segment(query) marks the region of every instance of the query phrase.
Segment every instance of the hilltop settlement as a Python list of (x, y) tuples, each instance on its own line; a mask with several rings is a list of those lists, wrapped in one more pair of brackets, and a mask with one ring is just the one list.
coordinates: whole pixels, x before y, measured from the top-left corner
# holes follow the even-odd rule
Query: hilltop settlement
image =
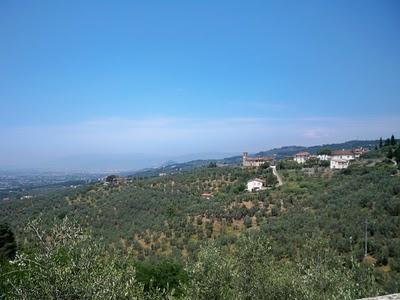
[[(309, 161), (313, 161), (317, 163), (320, 161), (325, 161), (330, 162), (330, 169), (345, 169), (349, 166), (350, 162), (356, 159), (360, 159), (361, 155), (366, 153), (371, 149), (360, 147), (353, 149), (346, 149), (336, 150), (324, 149), (320, 151), (316, 154), (311, 154), (306, 151), (298, 152), (292, 157), (287, 160), (292, 160), (299, 164), (305, 164)], [(269, 164), (272, 165), (276, 163), (273, 157), (261, 156), (249, 157), (248, 152), (244, 152), (242, 158), (242, 163), (243, 167), (259, 167), (265, 164)]]

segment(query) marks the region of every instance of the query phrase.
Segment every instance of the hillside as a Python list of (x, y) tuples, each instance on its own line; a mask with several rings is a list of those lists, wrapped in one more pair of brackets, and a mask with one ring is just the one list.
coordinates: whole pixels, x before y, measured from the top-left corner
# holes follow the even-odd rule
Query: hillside
[[(248, 244), (257, 248), (259, 243), (268, 243), (268, 255), (275, 264), (262, 267), (278, 274), (292, 269), (293, 274), (287, 274), (288, 279), (298, 275), (295, 266), (304, 266), (315, 253), (325, 249), (337, 262), (329, 262), (331, 268), (342, 275), (346, 273), (351, 284), (363, 284), (359, 273), (347, 274), (351, 269), (342, 269), (341, 265), (361, 264), (352, 271), (367, 272), (369, 266), (374, 266), (372, 275), (377, 289), (389, 293), (399, 291), (400, 273), (400, 176), (392, 162), (381, 161), (371, 164), (366, 160), (354, 164), (347, 170), (334, 172), (328, 169), (318, 169), (312, 175), (299, 169), (278, 169), (279, 174), (283, 177), (284, 185), (276, 188), (276, 180), (270, 169), (243, 169), (234, 166), (222, 167), (202, 167), (166, 176), (146, 178), (133, 177), (128, 183), (116, 186), (105, 186), (99, 183), (76, 189), (65, 195), (51, 192), (32, 201), (24, 200), (0, 203), (0, 219), (12, 225), (21, 248), (28, 247), (33, 236), (28, 235), (24, 229), (29, 220), (40, 216), (42, 229), (48, 230), (66, 217), (91, 230), (93, 238), (108, 248), (143, 262), (168, 257), (188, 265), (189, 271), (193, 263), (201, 261), (207, 246), (221, 254), (224, 259), (230, 257), (234, 260), (239, 255), (246, 236), (252, 240)], [(265, 178), (270, 188), (257, 193), (249, 193), (244, 190), (246, 181), (255, 177)], [(373, 286), (363, 286), (354, 297), (371, 295)], [(364, 257), (364, 228), (368, 221), (368, 256)], [(319, 262), (310, 262), (322, 272), (328, 265), (326, 259)], [(213, 193), (212, 199), (201, 198), (203, 192)], [(334, 291), (324, 291), (327, 298), (333, 297)], [(257, 271), (248, 276), (262, 276), (262, 270)], [(332, 274), (327, 283), (334, 285)], [(320, 293), (321, 289), (315, 286), (315, 292)]]
[(208, 166), (211, 163), (216, 163), (220, 165), (227, 166), (237, 165), (241, 162), (242, 158), (241, 156), (234, 156), (229, 158), (217, 159), (204, 159), (194, 160), (186, 162), (181, 163), (173, 162), (169, 162), (160, 167), (154, 168), (148, 168), (134, 172), (127, 172), (123, 174), (125, 175), (138, 177), (151, 176), (157, 176), (161, 173), (174, 174), (183, 171), (187, 171), (192, 170), (196, 168)]

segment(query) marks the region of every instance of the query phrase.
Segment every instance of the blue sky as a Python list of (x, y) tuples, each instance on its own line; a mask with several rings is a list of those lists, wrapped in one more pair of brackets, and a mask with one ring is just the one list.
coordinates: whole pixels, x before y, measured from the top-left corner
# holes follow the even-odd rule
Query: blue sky
[[(0, 158), (0, 167), (68, 167), (62, 163), (72, 158), (107, 157), (142, 155), (141, 162), (145, 165), (147, 154), (157, 158), (152, 163), (176, 156), (191, 154), (213, 155), (262, 150), (281, 145), (301, 144), (306, 145), (400, 134), (400, 3), (396, 1), (117, 1), (3, 1), (0, 6), (0, 132), (3, 140)], [(125, 168), (137, 168), (138, 164), (131, 162)]]

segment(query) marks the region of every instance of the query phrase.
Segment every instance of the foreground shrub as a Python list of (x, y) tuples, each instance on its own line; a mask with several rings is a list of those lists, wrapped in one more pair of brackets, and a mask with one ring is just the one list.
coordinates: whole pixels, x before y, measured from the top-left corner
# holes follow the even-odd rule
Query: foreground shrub
[(190, 278), (187, 289), (188, 299), (355, 299), (378, 294), (379, 292), (371, 269), (360, 265), (353, 262), (350, 268), (344, 265), (346, 261), (329, 248), (324, 240), (308, 240), (304, 248), (304, 253), (300, 254), (296, 261), (282, 260), (275, 259), (271, 252), (271, 246), (266, 238), (258, 234), (252, 234), (241, 237), (234, 253), (228, 257), (213, 245), (202, 248), (196, 263), (189, 267)]
[(1, 274), (1, 291), (6, 298), (13, 299), (150, 299), (162, 298), (163, 292), (159, 290), (150, 295), (144, 291), (144, 286), (137, 281), (133, 260), (110, 253), (93, 241), (90, 235), (82, 230), (77, 224), (65, 219), (48, 231), (43, 231), (37, 222), (31, 222), (28, 226), (28, 231), (35, 236), (35, 247), (28, 252), (18, 253), (15, 259), (7, 266), (2, 267)]

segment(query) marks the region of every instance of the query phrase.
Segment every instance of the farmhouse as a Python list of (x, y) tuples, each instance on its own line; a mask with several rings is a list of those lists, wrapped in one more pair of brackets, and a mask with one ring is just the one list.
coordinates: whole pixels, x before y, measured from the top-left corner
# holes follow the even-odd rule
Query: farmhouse
[(119, 185), (127, 183), (127, 178), (122, 176), (110, 175), (105, 178), (104, 179), (104, 185)]
[(343, 150), (338, 150), (332, 151), (332, 159), (340, 159), (349, 160), (353, 160), (355, 159), (355, 155), (353, 151), (354, 150), (350, 150), (342, 149)]
[(361, 147), (353, 149), (353, 152), (355, 156), (355, 158), (360, 158), (361, 155), (367, 153), (369, 150), (365, 148)]
[(294, 160), (298, 163), (305, 163), (310, 157), (310, 153), (308, 152), (300, 152), (296, 154), (295, 153)]
[(247, 182), (247, 189), (249, 192), (256, 191), (263, 189), (263, 185), (264, 181), (260, 179), (256, 178), (254, 179), (252, 179)]
[(273, 158), (271, 157), (262, 156), (258, 157), (249, 157), (247, 152), (244, 152), (243, 155), (243, 166), (246, 167), (258, 167), (268, 162), (268, 163), (272, 163), (273, 162)]
[(333, 169), (344, 169), (348, 168), (350, 162), (351, 161), (347, 159), (333, 158), (332, 158), (330, 162), (330, 168)]
[(205, 192), (201, 194), (201, 197), (207, 199), (208, 200), (212, 198), (213, 196), (213, 194), (208, 192)]

